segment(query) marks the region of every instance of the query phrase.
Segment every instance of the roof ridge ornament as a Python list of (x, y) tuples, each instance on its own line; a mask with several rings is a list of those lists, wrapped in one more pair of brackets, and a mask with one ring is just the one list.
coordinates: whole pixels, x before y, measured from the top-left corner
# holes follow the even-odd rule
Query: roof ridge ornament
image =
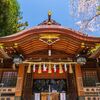
[(51, 24), (51, 17), (52, 13), (49, 9), (48, 14), (48, 24)]
[(43, 25), (56, 25), (60, 26), (62, 25), (56, 22), (56, 21), (51, 18), (52, 14), (52, 11), (50, 9), (48, 12), (48, 19), (43, 21), (42, 23), (38, 24), (38, 26)]

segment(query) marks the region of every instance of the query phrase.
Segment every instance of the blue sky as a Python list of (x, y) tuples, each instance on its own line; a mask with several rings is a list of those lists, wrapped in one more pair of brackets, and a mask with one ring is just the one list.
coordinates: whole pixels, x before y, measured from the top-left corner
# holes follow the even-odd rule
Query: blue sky
[[(51, 10), (53, 14), (52, 15), (52, 19), (56, 20), (59, 23), (63, 26), (66, 27), (71, 28), (77, 30), (78, 30), (78, 26), (77, 28), (75, 24), (74, 24), (76, 20), (75, 18), (71, 17), (69, 12), (70, 12), (69, 6), (69, 2), (68, 1), (70, 0), (18, 0), (18, 1), (20, 5), (23, 18), (23, 21), (28, 21), (29, 25), (28, 28), (32, 27), (37, 25), (46, 19), (47, 19), (47, 14), (49, 10)], [(94, 36), (100, 36), (100, 32), (96, 32), (94, 33), (90, 32), (87, 34)]]

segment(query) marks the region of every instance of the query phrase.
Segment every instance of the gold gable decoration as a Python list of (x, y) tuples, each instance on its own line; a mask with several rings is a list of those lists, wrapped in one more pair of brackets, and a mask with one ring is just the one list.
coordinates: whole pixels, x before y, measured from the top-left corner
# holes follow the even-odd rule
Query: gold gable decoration
[(59, 34), (40, 34), (40, 40), (49, 45), (51, 45), (57, 41), (61, 40), (60, 39), (59, 36), (61, 35)]

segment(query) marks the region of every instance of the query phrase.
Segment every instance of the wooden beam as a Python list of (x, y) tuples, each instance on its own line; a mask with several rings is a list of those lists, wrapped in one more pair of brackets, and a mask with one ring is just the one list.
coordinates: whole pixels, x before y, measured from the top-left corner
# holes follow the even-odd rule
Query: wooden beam
[(10, 58), (8, 54), (5, 52), (3, 48), (0, 48), (0, 51), (1, 53), (4, 57), (5, 58), (9, 59)]

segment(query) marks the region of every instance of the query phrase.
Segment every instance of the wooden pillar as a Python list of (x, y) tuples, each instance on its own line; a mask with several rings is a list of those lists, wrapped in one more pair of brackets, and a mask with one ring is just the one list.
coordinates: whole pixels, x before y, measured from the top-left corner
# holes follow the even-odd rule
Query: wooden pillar
[(99, 62), (100, 64), (99, 60), (97, 60), (96, 66), (97, 72), (98, 80), (100, 83), (100, 67)]
[[(76, 96), (77, 98), (76, 93), (75, 82), (74, 69), (73, 71), (74, 66), (70, 65), (69, 65), (67, 74), (68, 76), (68, 80), (67, 78), (68, 82), (67, 81), (68, 85), (67, 83), (67, 90), (68, 92), (67, 95), (68, 93), (67, 98), (69, 100), (76, 100)], [(72, 67), (73, 67), (73, 68), (72, 69)]]
[(100, 67), (98, 68), (97, 69), (97, 73), (99, 84), (100, 82)]
[(76, 64), (75, 69), (76, 82), (77, 87), (78, 97), (79, 99), (77, 100), (84, 100), (84, 95), (83, 84), (82, 75), (81, 68), (80, 64)]
[(30, 64), (27, 68), (25, 75), (24, 89), (23, 92), (23, 100), (31, 100), (32, 96), (32, 91), (33, 81), (33, 77), (32, 68)]
[(24, 64), (20, 64), (19, 67), (18, 71), (18, 75), (16, 87), (15, 98), (15, 100), (23, 100), (20, 98), (22, 98), (23, 84), (24, 80), (24, 76), (25, 68)]

